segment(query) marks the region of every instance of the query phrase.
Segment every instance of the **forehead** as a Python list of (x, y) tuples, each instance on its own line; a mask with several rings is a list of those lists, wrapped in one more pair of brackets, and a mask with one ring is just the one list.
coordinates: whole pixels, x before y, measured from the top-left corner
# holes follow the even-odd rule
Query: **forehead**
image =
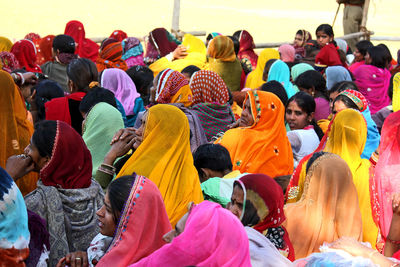
[(298, 106), (297, 102), (293, 100), (294, 101), (292, 101), (289, 103), (287, 108), (290, 109), (298, 111), (302, 111), (302, 109)]
[(316, 34), (317, 36), (328, 37), (328, 36), (325, 32), (321, 31), (318, 31)]

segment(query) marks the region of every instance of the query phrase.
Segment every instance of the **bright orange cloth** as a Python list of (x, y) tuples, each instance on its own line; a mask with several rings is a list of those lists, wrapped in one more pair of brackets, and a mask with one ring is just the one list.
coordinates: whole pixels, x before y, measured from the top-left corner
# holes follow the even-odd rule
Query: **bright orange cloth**
[(293, 174), (293, 158), (291, 146), (287, 137), (284, 119), (285, 107), (276, 95), (268, 92), (252, 90), (248, 92), (244, 103), (250, 98), (251, 110), (254, 121), (253, 125), (249, 127), (241, 127), (229, 130), (219, 139), (215, 142), (224, 146), (229, 151), (233, 166), (233, 170), (238, 170), (242, 173), (248, 172), (251, 173), (262, 173), (274, 177)]
[[(28, 120), (26, 107), (19, 89), (15, 84), (10, 74), (4, 71), (0, 71), (0, 84), (1, 88), (0, 93), (0, 142), (1, 146), (0, 151), (0, 166), (5, 168), (6, 162), (10, 156), (14, 155), (23, 154), (25, 147), (29, 144), (33, 131), (33, 124)], [(38, 178), (38, 173), (30, 173), (17, 181), (16, 183), (24, 196), (35, 189)]]
[(200, 182), (196, 168), (194, 167), (192, 154), (190, 148), (190, 131), (188, 119), (180, 109), (172, 105), (164, 104), (157, 104), (148, 110), (146, 115), (145, 127), (143, 141), (134, 153), (122, 168), (117, 177), (126, 175), (130, 175), (134, 172), (147, 177), (155, 183), (159, 189), (164, 201), (166, 209), (172, 228), (186, 212), (190, 202), (200, 203), (203, 199)]
[(117, 68), (121, 69), (125, 71), (129, 68), (128, 67), (126, 63), (122, 58), (122, 46), (120, 42), (115, 42), (107, 45), (101, 50), (97, 59), (96, 60), (96, 65), (99, 73), (105, 69), (112, 68)]

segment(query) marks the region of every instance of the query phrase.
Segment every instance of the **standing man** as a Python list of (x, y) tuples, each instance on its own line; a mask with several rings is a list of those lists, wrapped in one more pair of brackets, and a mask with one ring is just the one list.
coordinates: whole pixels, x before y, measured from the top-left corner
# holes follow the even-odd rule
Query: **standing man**
[[(359, 32), (362, 20), (363, 8), (365, 0), (335, 0), (340, 4), (344, 4), (343, 22), (344, 34), (346, 35), (347, 34)], [(352, 50), (353, 51), (355, 51), (355, 46), (358, 40), (358, 38), (353, 38), (346, 41)]]

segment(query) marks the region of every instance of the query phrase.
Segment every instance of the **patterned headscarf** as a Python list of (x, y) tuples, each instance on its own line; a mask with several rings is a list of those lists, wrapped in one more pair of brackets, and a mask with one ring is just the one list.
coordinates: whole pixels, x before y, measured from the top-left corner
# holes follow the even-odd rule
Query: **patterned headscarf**
[(216, 73), (212, 71), (206, 70), (200, 70), (193, 75), (190, 82), (190, 87), (193, 94), (193, 104), (204, 103), (212, 103), (225, 104), (229, 100), (229, 96), (228, 89), (225, 83), (220, 76)]
[(108, 37), (111, 38), (115, 39), (119, 42), (122, 42), (126, 37), (127, 39), (127, 35), (124, 31), (120, 30), (116, 30)]
[(368, 106), (368, 102), (366, 98), (358, 91), (347, 89), (339, 94), (339, 95), (343, 95), (348, 97), (358, 108), (360, 112), (362, 112), (366, 110)]
[(32, 33), (29, 33), (23, 38), (31, 41), (33, 41), (41, 39), (40, 35), (36, 33), (30, 32)]
[(143, 48), (141, 42), (140, 44), (140, 40), (134, 37), (129, 37), (125, 39), (121, 42), (121, 43), (123, 51), (122, 59), (125, 60), (129, 68), (133, 66), (138, 65), (144, 66), (145, 65), (143, 61)]
[(122, 47), (120, 42), (114, 42), (105, 46), (101, 51), (96, 61), (96, 65), (99, 73), (105, 69), (112, 68), (117, 68), (121, 69), (125, 71), (129, 68), (128, 67), (125, 61), (121, 58), (122, 56)]
[(38, 46), (37, 53), (38, 51), (37, 58), (37, 62), (40, 66), (41, 65), (53, 59), (52, 53), (52, 49), (53, 41), (55, 37), (54, 35), (48, 35), (38, 41)]
[(1, 69), (10, 73), (16, 69), (18, 69), (20, 68), (19, 63), (15, 56), (12, 53), (8, 52), (0, 52), (0, 65)]
[(188, 82), (183, 74), (177, 71), (170, 69), (166, 69), (159, 74), (159, 78), (156, 90), (156, 95), (155, 100), (159, 103), (183, 103), (186, 107), (192, 105), (192, 93), (189, 86)]

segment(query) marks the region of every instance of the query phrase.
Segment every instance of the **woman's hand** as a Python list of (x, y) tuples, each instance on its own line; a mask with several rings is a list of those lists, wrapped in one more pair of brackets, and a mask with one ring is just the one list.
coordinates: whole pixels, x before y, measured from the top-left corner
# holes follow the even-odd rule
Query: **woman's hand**
[(240, 119), (240, 117), (238, 120), (233, 123), (229, 125), (228, 126), (229, 129), (231, 129), (239, 127)]
[(104, 159), (104, 163), (108, 165), (113, 165), (115, 160), (119, 157), (124, 156), (133, 146), (136, 140), (135, 136), (131, 135), (130, 135), (113, 143), (110, 150), (109, 151), (106, 155)]
[(112, 139), (110, 145), (112, 145), (116, 142), (122, 140), (123, 140), (126, 138), (132, 138), (136, 136), (135, 131), (137, 130), (133, 127), (129, 127), (127, 128), (121, 129), (117, 131), (117, 132)]
[(20, 155), (16, 155), (9, 157), (6, 163), (6, 169), (5, 167), (6, 172), (13, 178), (14, 182), (24, 176), (30, 172), (34, 170), (34, 164), (31, 158), (31, 157), (24, 155), (26, 154), (22, 154)]
[(182, 59), (186, 57), (188, 55), (186, 47), (182, 45), (179, 45), (172, 53), (173, 56), (173, 60), (178, 59)]
[(88, 260), (87, 253), (83, 251), (79, 251), (71, 253), (70, 253), (65, 257), (59, 260), (56, 267), (63, 267), (67, 265), (67, 266), (74, 267), (88, 267), (89, 265)]

